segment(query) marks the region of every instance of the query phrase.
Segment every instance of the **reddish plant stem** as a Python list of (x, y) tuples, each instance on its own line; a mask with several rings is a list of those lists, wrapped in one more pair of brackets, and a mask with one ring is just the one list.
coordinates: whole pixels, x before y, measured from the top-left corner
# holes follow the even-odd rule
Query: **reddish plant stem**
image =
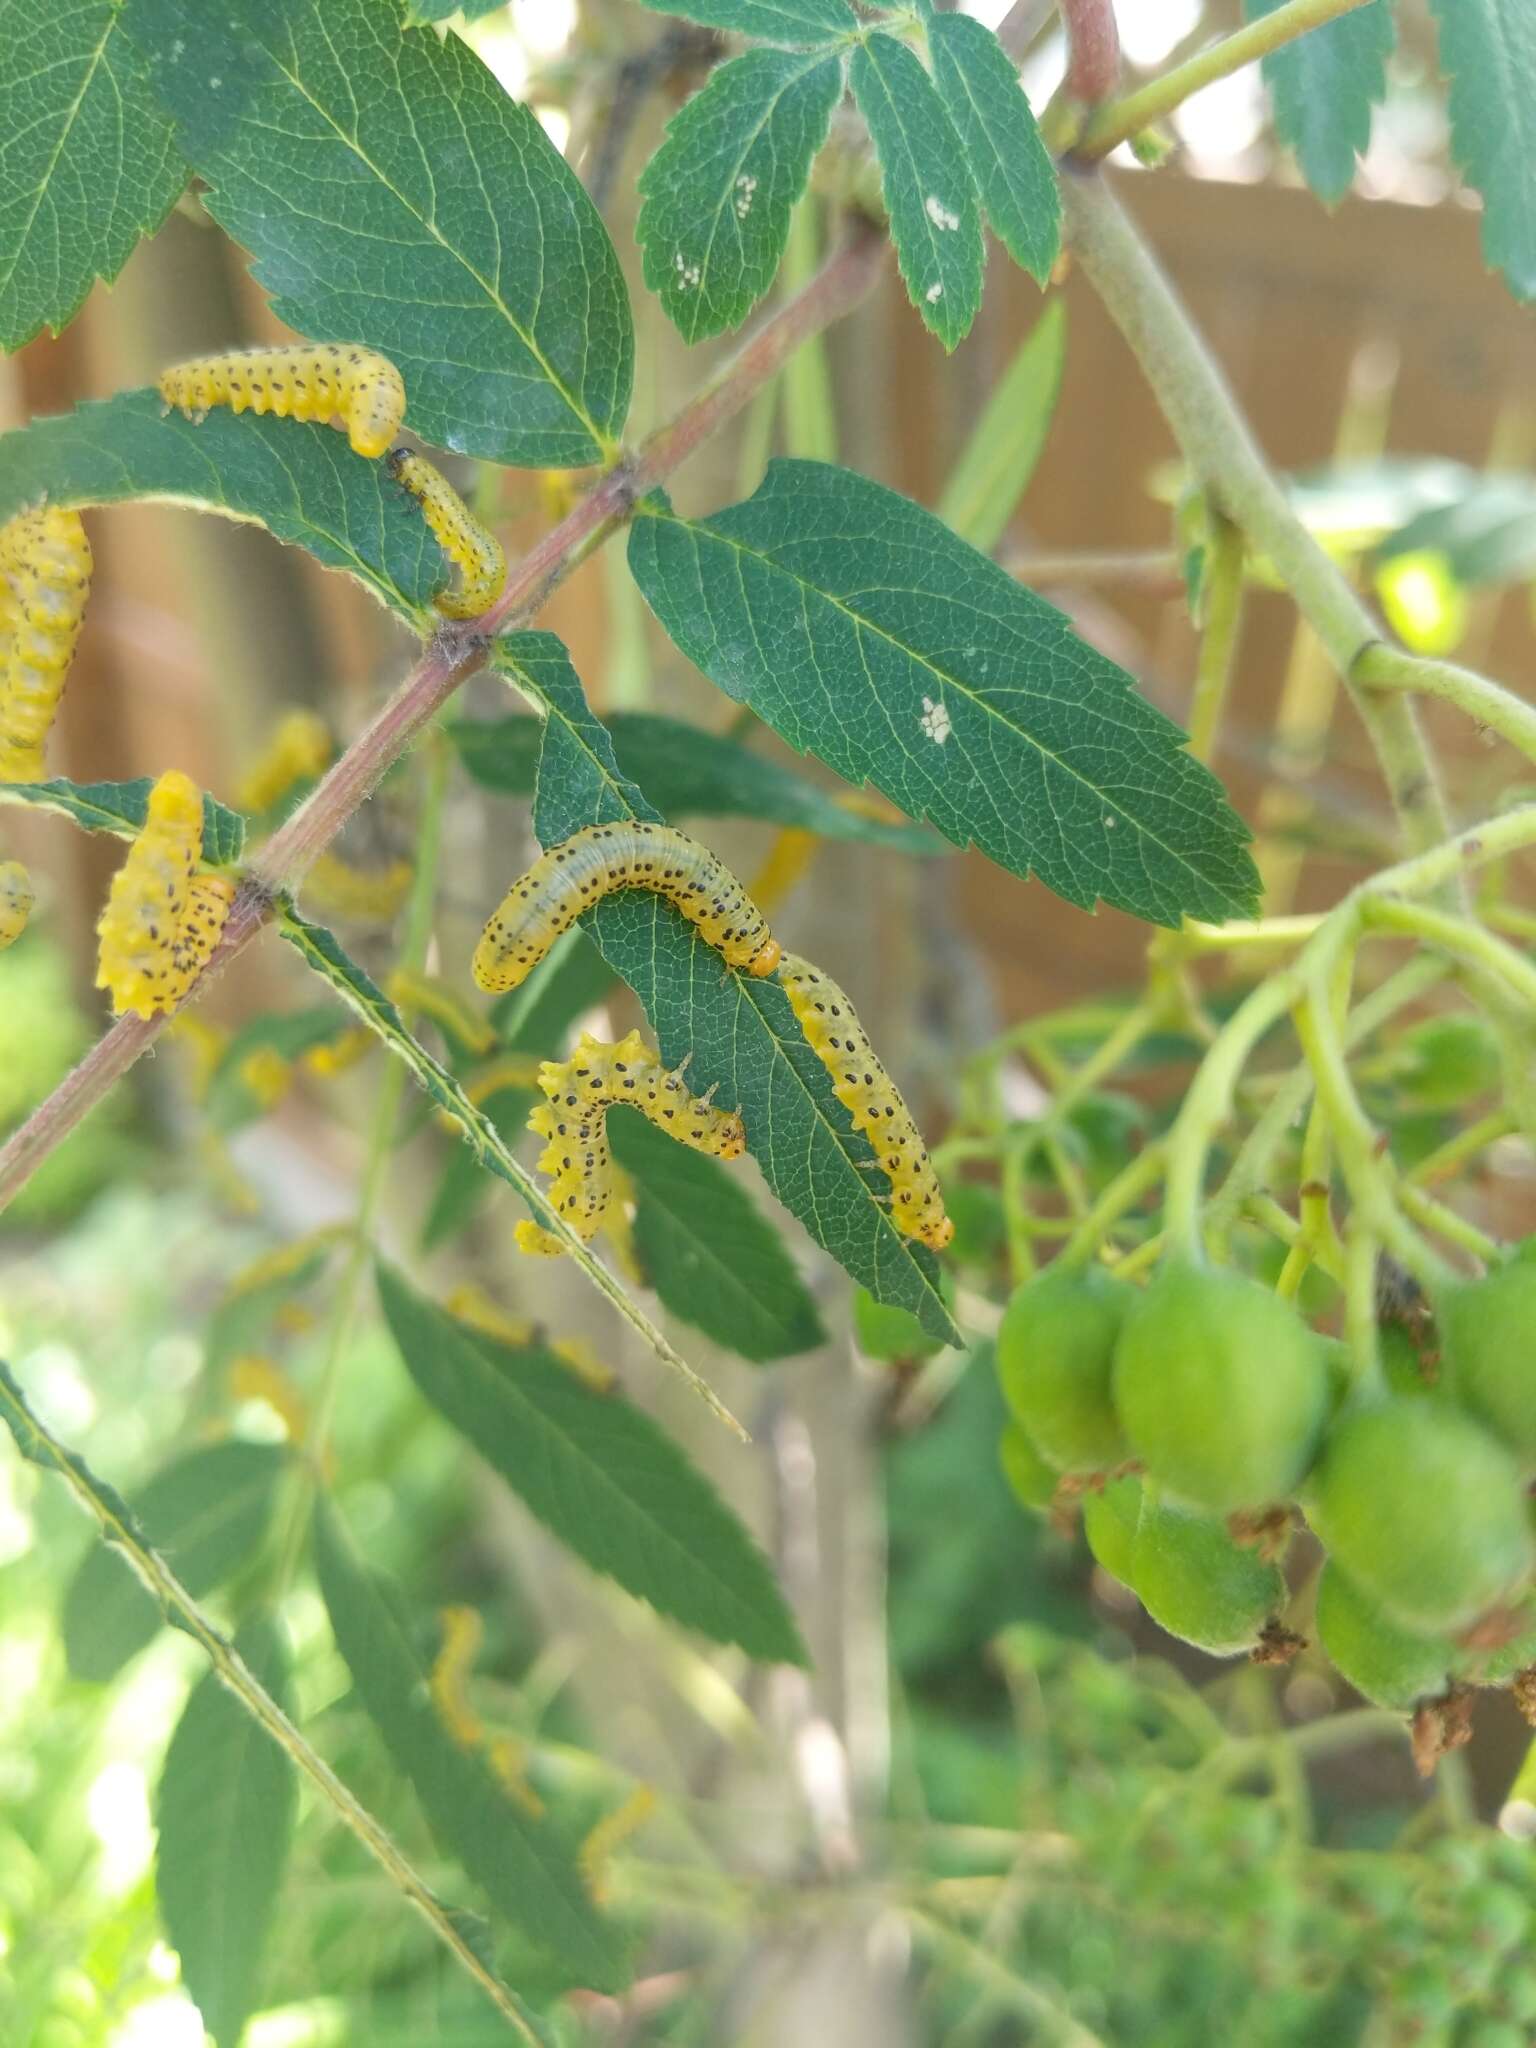
[[(637, 500), (665, 479), (752, 398), (802, 342), (849, 312), (873, 288), (887, 249), (880, 231), (862, 222), (811, 282), (768, 319), (673, 418), (603, 476), (569, 514), (518, 564), (496, 604), (482, 618), (443, 629), (375, 718), (254, 859), (231, 912), (221, 944), (187, 1000), (193, 1000), (275, 914), (277, 895), (296, 884), (417, 735), (482, 661), (494, 634), (526, 625), (573, 569), (630, 517)], [(4, 1208), (39, 1165), (161, 1034), (170, 1017), (129, 1017), (119, 1019), (0, 1150), (0, 1211)]]
[(1069, 60), (1062, 88), (1066, 97), (1090, 108), (1110, 98), (1116, 89), (1120, 69), (1120, 49), (1113, 0), (1060, 0), (1059, 9), (1068, 40)]

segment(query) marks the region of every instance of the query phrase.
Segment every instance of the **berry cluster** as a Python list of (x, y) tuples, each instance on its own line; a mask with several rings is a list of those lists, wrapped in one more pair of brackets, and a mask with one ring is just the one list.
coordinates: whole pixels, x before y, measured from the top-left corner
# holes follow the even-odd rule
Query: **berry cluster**
[(1289, 1304), (1243, 1274), (1179, 1258), (1164, 1262), (1144, 1291), (1104, 1269), (1053, 1269), (1016, 1291), (998, 1332), (997, 1365), (1013, 1418), (1001, 1451), (1018, 1496), (1036, 1508), (1079, 1494), (1087, 1543), (1101, 1566), (1130, 1588), (1164, 1629), (1214, 1655), (1280, 1657), (1299, 1645), (1282, 1561), (1302, 1518), (1327, 1553), (1316, 1587), (1315, 1635), (1341, 1674), (1370, 1701), (1400, 1711), (1439, 1709), (1441, 1735), (1456, 1740), (1465, 1717), (1456, 1707), (1468, 1685), (1511, 1685), (1522, 1704), (1536, 1704), (1536, 1552), (1528, 1485), (1536, 1470), (1536, 1379), (1529, 1342), (1536, 1325), (1536, 1240), (1481, 1279), (1450, 1284), (1434, 1303), (1440, 1341), (1433, 1374), (1355, 1375), (1343, 1345), (1315, 1333)]

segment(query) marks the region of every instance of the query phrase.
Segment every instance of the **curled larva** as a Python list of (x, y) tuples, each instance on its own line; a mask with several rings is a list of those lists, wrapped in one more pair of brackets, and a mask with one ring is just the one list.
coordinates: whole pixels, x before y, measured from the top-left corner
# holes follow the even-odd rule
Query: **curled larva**
[(110, 991), (115, 1013), (147, 1017), (172, 1010), (183, 998), (219, 943), (233, 898), (233, 885), (226, 876), (198, 872), (203, 830), (203, 799), (196, 785), (178, 770), (161, 775), (150, 794), (145, 824), (115, 877), (98, 926), (99, 956), (96, 985)]
[(868, 1136), (881, 1168), (891, 1183), (891, 1218), (898, 1230), (940, 1251), (952, 1240), (954, 1225), (945, 1212), (937, 1176), (912, 1115), (873, 1049), (845, 993), (816, 967), (799, 956), (785, 954), (779, 965), (779, 979), (808, 1043), (833, 1078), (835, 1092), (857, 1128)]
[(406, 392), (400, 372), (387, 357), (356, 344), (304, 343), (287, 346), (244, 350), (197, 358), (165, 370), (157, 386), (164, 401), (198, 422), (216, 405), (308, 421), (341, 417), (354, 452), (373, 460), (385, 454), (405, 418)]
[[(538, 1083), (547, 1099), (531, 1111), (527, 1127), (548, 1141), (538, 1161), (539, 1170), (554, 1177), (547, 1195), (551, 1206), (583, 1242), (594, 1237), (614, 1194), (614, 1170), (607, 1129), (607, 1110), (620, 1104), (637, 1108), (659, 1129), (694, 1150), (726, 1160), (740, 1157), (746, 1146), (741, 1116), (718, 1109), (688, 1091), (678, 1071), (668, 1070), (635, 1031), (613, 1046), (583, 1035), (574, 1053), (565, 1061), (542, 1063)], [(525, 1219), (516, 1229), (516, 1241), (522, 1251), (555, 1256), (567, 1249), (566, 1240)]]
[(652, 891), (672, 903), (731, 966), (761, 978), (773, 972), (781, 953), (760, 912), (728, 869), (705, 847), (669, 826), (630, 820), (588, 827), (548, 851), (516, 881), (485, 927), (473, 958), (473, 977), (483, 990), (497, 994), (517, 987), (579, 916), (613, 891), (630, 888)]
[(35, 894), (29, 873), (22, 863), (15, 861), (0, 862), (0, 950), (7, 948), (19, 938), (25, 929), (35, 901)]
[(93, 556), (78, 512), (44, 507), (17, 515), (0, 526), (0, 781), (36, 781), (45, 775), (44, 750), (78, 640), (90, 587)]
[(385, 461), (392, 476), (421, 504), (426, 522), (443, 551), (459, 571), (458, 588), (439, 593), (434, 600), (436, 609), (446, 617), (460, 619), (476, 618), (491, 605), (503, 588), (506, 572), (504, 551), (495, 536), (477, 520), (446, 478), (421, 455), (403, 446), (391, 449)]

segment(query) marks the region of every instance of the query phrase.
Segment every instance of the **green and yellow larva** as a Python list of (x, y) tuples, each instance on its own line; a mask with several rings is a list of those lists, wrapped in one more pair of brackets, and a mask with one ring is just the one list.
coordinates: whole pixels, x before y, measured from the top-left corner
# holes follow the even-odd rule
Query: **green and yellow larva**
[(0, 526), (0, 781), (42, 780), (46, 739), (54, 719), (79, 636), (90, 589), (93, 556), (79, 515), (76, 511), (46, 506), (16, 515)]
[(149, 1017), (176, 1008), (219, 943), (233, 898), (233, 883), (225, 876), (198, 872), (203, 830), (203, 797), (195, 784), (181, 771), (167, 771), (150, 792), (145, 823), (111, 885), (108, 900), (98, 924), (99, 952), (96, 985), (109, 991), (115, 1013)]
[(505, 555), (497, 538), (477, 520), (446, 478), (420, 454), (402, 446), (390, 450), (385, 463), (392, 476), (421, 504), (427, 524), (446, 555), (459, 571), (458, 588), (440, 592), (434, 599), (435, 608), (445, 617), (460, 619), (476, 618), (492, 604), (505, 584)]
[(658, 894), (674, 905), (731, 966), (759, 978), (773, 973), (781, 952), (760, 911), (727, 868), (705, 847), (672, 827), (641, 821), (628, 820), (587, 827), (549, 850), (515, 882), (486, 925), (473, 957), (473, 977), (483, 990), (497, 994), (517, 987), (579, 916), (613, 891), (634, 887)]
[[(528, 1128), (548, 1141), (537, 1166), (553, 1178), (548, 1194), (549, 1203), (584, 1243), (596, 1235), (614, 1192), (614, 1170), (607, 1129), (607, 1112), (616, 1105), (637, 1107), (657, 1128), (694, 1150), (725, 1160), (741, 1157), (746, 1145), (740, 1114), (715, 1109), (707, 1098), (695, 1098), (683, 1083), (680, 1070), (668, 1070), (635, 1031), (616, 1044), (605, 1044), (584, 1034), (570, 1058), (541, 1064), (538, 1083), (547, 1100), (529, 1113)], [(521, 1251), (556, 1256), (569, 1248), (563, 1238), (526, 1219), (514, 1233)]]
[(21, 862), (9, 860), (0, 863), (0, 951), (8, 948), (20, 937), (25, 929), (35, 902), (35, 894), (29, 873)]
[(400, 372), (387, 357), (357, 344), (303, 343), (228, 352), (193, 359), (162, 372), (158, 387), (164, 401), (198, 423), (216, 406), (307, 421), (341, 418), (354, 453), (372, 460), (384, 455), (401, 426), (406, 411), (406, 392)]
[(950, 1244), (955, 1227), (946, 1214), (937, 1176), (911, 1113), (874, 1050), (845, 993), (812, 963), (787, 953), (779, 963), (779, 979), (807, 1041), (833, 1079), (834, 1091), (858, 1129), (867, 1135), (892, 1189), (891, 1216), (897, 1229), (938, 1251)]

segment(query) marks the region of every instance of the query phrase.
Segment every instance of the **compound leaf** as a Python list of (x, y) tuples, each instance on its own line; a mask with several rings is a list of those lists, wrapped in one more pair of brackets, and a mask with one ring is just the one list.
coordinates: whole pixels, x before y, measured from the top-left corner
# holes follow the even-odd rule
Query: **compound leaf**
[(984, 252), (976, 190), (965, 147), (936, 87), (916, 55), (893, 37), (876, 31), (854, 48), (849, 75), (854, 97), (868, 125), (881, 168), (883, 192), (900, 270), (911, 300), (926, 325), (950, 350), (969, 332), (982, 298)]
[(1526, 0), (1430, 0), (1438, 25), (1441, 64), (1448, 77), (1452, 154), (1467, 179), (1484, 201), (1482, 244), (1488, 263), (1501, 270), (1516, 297), (1536, 300), (1536, 13)]
[(664, 142), (642, 173), (636, 235), (643, 250), (643, 276), (683, 338), (690, 343), (738, 325), (772, 283), (788, 238), (790, 220), (843, 89), (842, 55), (824, 55), (760, 48), (723, 65), (670, 122)]
[[(1326, 205), (1336, 204), (1351, 187), (1357, 158), (1369, 145), (1374, 109), (1386, 94), (1386, 64), (1394, 46), (1395, 32), (1388, 0), (1373, 1), (1312, 29), (1263, 57), (1261, 69), (1273, 101), (1275, 129), (1281, 140), (1293, 150), (1307, 183)], [(1272, 13), (1285, 0), (1244, 0), (1245, 19), (1252, 21)]]
[[(285, 1755), (211, 1670), (193, 1689), (171, 1738), (158, 1790), (156, 1888), (167, 1936), (179, 1955), (183, 1979), (219, 2048), (236, 2048), (253, 2003), (261, 1960), (287, 1861), (296, 1801), (296, 1784)], [(233, 1647), (271, 1699), (287, 1711), (289, 1664), (278, 1625), (259, 1614), (242, 1626)]]
[[(642, 787), (665, 816), (742, 816), (815, 833), (824, 838), (855, 841), (924, 856), (946, 851), (943, 842), (924, 829), (872, 814), (875, 805), (825, 791), (805, 776), (729, 738), (667, 716), (638, 712), (613, 714), (605, 721), (621, 773)], [(468, 772), (486, 787), (514, 797), (533, 795), (543, 731), (540, 722), (523, 715), (493, 720), (457, 722), (447, 729)]]
[(416, 1386), (562, 1542), (591, 1566), (676, 1621), (764, 1660), (805, 1663), (804, 1646), (765, 1558), (731, 1510), (660, 1426), (618, 1394), (595, 1391), (540, 1345), (513, 1348), (456, 1320), (414, 1291), (393, 1268), (379, 1267), (378, 1285), (387, 1325)]
[[(605, 956), (641, 998), (664, 1058), (672, 1065), (691, 1055), (690, 1087), (717, 1087), (719, 1101), (742, 1110), (749, 1144), (774, 1194), (826, 1250), (878, 1299), (911, 1309), (940, 1341), (955, 1342), (933, 1255), (897, 1232), (878, 1196), (879, 1179), (867, 1140), (852, 1130), (823, 1065), (809, 1049), (778, 984), (732, 973), (671, 905), (645, 892), (621, 890), (583, 920)], [(591, 714), (568, 655), (555, 636), (535, 633), (504, 637), (493, 661), (546, 714), (534, 822), (541, 844), (552, 846), (586, 824), (631, 816), (655, 819), (657, 810), (620, 771), (606, 729)]]
[(615, 1990), (627, 1979), (620, 1942), (592, 1907), (569, 1851), (550, 1818), (531, 1816), (504, 1788), (482, 1754), (459, 1744), (436, 1714), (424, 1671), (403, 1625), (396, 1589), (361, 1563), (332, 1511), (323, 1505), (315, 1524), (317, 1573), (338, 1649), (350, 1672), (362, 1706), (415, 1791), (434, 1833), (507, 1920), (577, 1973), (577, 1981), (598, 1990)]
[(790, 45), (822, 44), (847, 35), (856, 25), (847, 0), (642, 0), (642, 4), (654, 11), (681, 16), (708, 27)]
[[(188, 1453), (166, 1467), (131, 1499), (131, 1509), (150, 1546), (162, 1555), (188, 1593), (196, 1599), (217, 1587), (254, 1556), (266, 1532), (286, 1454), (280, 1447), (232, 1440)], [(66, 1591), (61, 1629), (68, 1664), (73, 1677), (104, 1683), (153, 1639), (163, 1621), (162, 1611), (118, 1550), (101, 1545), (88, 1552)]]
[(752, 1362), (766, 1362), (806, 1351), (826, 1340), (815, 1306), (779, 1234), (766, 1221), (735, 1177), (719, 1162), (676, 1143), (635, 1114), (621, 1114), (610, 1125), (614, 1156), (635, 1186), (634, 1243), (647, 1278), (668, 1311)]
[(460, 37), (407, 26), (391, 0), (124, 0), (123, 16), (193, 167), (209, 182), (208, 209), (247, 250), (281, 318), (310, 339), (363, 342), (392, 358), (406, 379), (411, 428), (433, 443), (502, 463), (568, 467), (601, 460), (623, 425), (633, 376), (633, 327), (619, 261), (596, 209), (530, 109), (514, 101)]
[(679, 519), (659, 496), (641, 505), (630, 539), (630, 564), (647, 600), (678, 647), (731, 697), (749, 704), (796, 750), (815, 753), (854, 785), (872, 782), (906, 812), (1086, 908), (1101, 900), (1153, 921), (1175, 926), (1185, 914), (1214, 920), (1251, 911), (1258, 887), (1243, 828), (1213, 775), (1181, 750), (1179, 730), (1136, 692), (1131, 676), (1080, 640), (1069, 621), (912, 502), (851, 472), (825, 464), (779, 460), (752, 498), (700, 522)]
[(957, 12), (933, 14), (926, 24), (937, 90), (964, 148), (987, 218), (1000, 241), (1019, 265), (1044, 285), (1059, 254), (1061, 209), (1054, 166), (1041, 138), (1017, 70), (991, 31), (972, 17)]

